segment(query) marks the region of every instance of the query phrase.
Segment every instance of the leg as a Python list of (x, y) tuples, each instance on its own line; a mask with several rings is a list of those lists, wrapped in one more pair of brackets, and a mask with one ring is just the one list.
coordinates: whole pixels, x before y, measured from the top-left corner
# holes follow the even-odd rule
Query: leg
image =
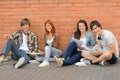
[(51, 53), (50, 57), (51, 56), (54, 57), (52, 56), (61, 57), (62, 55), (62, 51), (53, 47), (50, 47)]
[(63, 60), (63, 65), (70, 65), (80, 61), (81, 58), (83, 58), (81, 55), (82, 51), (78, 51), (78, 52), (74, 54), (76, 55), (74, 55), (68, 59), (67, 60)]
[(46, 61), (50, 61), (49, 60), (51, 54), (51, 51), (49, 46), (45, 46), (45, 56), (44, 60)]
[(20, 58), (19, 49), (14, 41), (15, 40), (8, 40), (5, 45), (2, 51), (2, 54), (1, 54), (3, 58), (3, 59), (7, 56), (10, 51), (12, 51), (14, 57), (18, 60)]
[(110, 60), (112, 57), (112, 53), (108, 52), (103, 53), (99, 58), (98, 58), (92, 61), (92, 63), (98, 63), (104, 60)]
[(75, 53), (76, 54), (72, 56), (68, 59), (63, 60), (62, 58), (56, 58), (58, 57), (54, 56), (55, 61), (56, 61), (58, 66), (61, 67), (62, 65), (66, 66), (64, 65), (70, 65), (75, 63), (76, 62), (81, 61), (79, 60), (83, 57), (81, 55), (82, 51), (79, 51)]
[(50, 65), (49, 61), (51, 53), (50, 47), (49, 46), (45, 46), (45, 54), (44, 61), (39, 65), (37, 66), (41, 67), (45, 67)]
[(15, 68), (19, 68), (23, 66), (24, 66), (29, 63), (29, 61), (31, 58), (27, 55), (25, 51), (21, 50), (20, 49), (20, 53), (21, 57), (15, 65)]
[(91, 54), (89, 54), (91, 53), (87, 51), (83, 51), (81, 55), (85, 58), (89, 60), (94, 60), (98, 58), (96, 57)]
[(77, 51), (77, 44), (75, 42), (71, 42), (68, 46), (64, 54), (63, 53), (64, 59), (66, 59), (71, 56), (75, 54), (74, 53), (78, 52)]

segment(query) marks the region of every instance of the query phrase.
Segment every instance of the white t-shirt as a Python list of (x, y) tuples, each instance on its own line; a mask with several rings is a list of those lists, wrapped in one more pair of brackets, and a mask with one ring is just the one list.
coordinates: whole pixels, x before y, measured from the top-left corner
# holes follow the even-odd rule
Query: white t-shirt
[(27, 44), (27, 37), (23, 32), (22, 36), (23, 34), (23, 42), (20, 47), (19, 49), (22, 50), (26, 51), (30, 51)]
[(52, 43), (54, 39), (54, 35), (51, 40), (47, 40), (46, 43), (49, 45), (47, 46), (52, 46)]
[(119, 58), (119, 52), (118, 43), (116, 39), (116, 38), (113, 33), (107, 30), (103, 30), (102, 33), (102, 37), (101, 35), (102, 40), (98, 40), (98, 37), (97, 39), (98, 35), (96, 38), (97, 38), (96, 40), (101, 44), (103, 48), (103, 52), (105, 52), (109, 50), (110, 49), (109, 46), (110, 43), (114, 43), (115, 45), (115, 47), (116, 51), (115, 56)]
[(86, 37), (84, 38), (79, 38), (81, 39), (79, 40), (83, 42), (81, 46), (83, 47), (87, 47), (86, 44)]

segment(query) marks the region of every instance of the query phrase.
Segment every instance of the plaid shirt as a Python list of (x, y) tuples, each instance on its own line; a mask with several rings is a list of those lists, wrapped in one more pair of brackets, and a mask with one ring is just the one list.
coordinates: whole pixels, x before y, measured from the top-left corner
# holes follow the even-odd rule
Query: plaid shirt
[[(32, 53), (33, 50), (34, 51), (38, 51), (38, 38), (34, 33), (29, 31), (30, 32), (26, 35), (27, 37), (27, 41), (28, 47)], [(19, 30), (15, 32), (12, 36), (16, 43), (19, 48), (23, 42), (23, 35), (22, 34), (24, 33), (23, 30)]]

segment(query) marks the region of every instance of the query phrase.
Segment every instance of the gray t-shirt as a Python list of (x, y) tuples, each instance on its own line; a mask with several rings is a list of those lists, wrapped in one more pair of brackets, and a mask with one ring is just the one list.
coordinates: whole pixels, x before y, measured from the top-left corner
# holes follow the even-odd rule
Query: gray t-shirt
[(113, 33), (107, 30), (103, 30), (102, 33), (101, 39), (102, 38), (101, 40), (98, 40), (98, 36), (96, 37), (97, 39), (96, 40), (101, 44), (103, 48), (103, 52), (106, 52), (110, 49), (109, 46), (110, 43), (114, 43), (115, 45), (115, 47), (116, 51), (115, 56), (119, 58), (119, 52), (118, 43), (116, 39), (116, 38)]

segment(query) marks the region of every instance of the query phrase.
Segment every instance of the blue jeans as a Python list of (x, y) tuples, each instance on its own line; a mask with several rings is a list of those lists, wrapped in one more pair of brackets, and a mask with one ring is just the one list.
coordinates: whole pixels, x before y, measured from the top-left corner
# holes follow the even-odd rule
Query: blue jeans
[(81, 55), (82, 51), (78, 51), (77, 48), (77, 44), (75, 42), (71, 42), (68, 46), (63, 56), (64, 57), (63, 64), (64, 65), (70, 65), (80, 61), (81, 58), (83, 58)]
[(12, 55), (13, 59), (18, 60), (22, 57), (26, 58), (25, 59), (25, 61), (23, 65), (27, 64), (29, 62), (30, 58), (26, 53), (24, 50), (19, 50), (19, 49), (15, 42), (13, 41), (15, 40), (9, 39), (6, 43), (2, 51), (2, 55), (5, 55), (5, 58), (11, 50), (13, 54)]

